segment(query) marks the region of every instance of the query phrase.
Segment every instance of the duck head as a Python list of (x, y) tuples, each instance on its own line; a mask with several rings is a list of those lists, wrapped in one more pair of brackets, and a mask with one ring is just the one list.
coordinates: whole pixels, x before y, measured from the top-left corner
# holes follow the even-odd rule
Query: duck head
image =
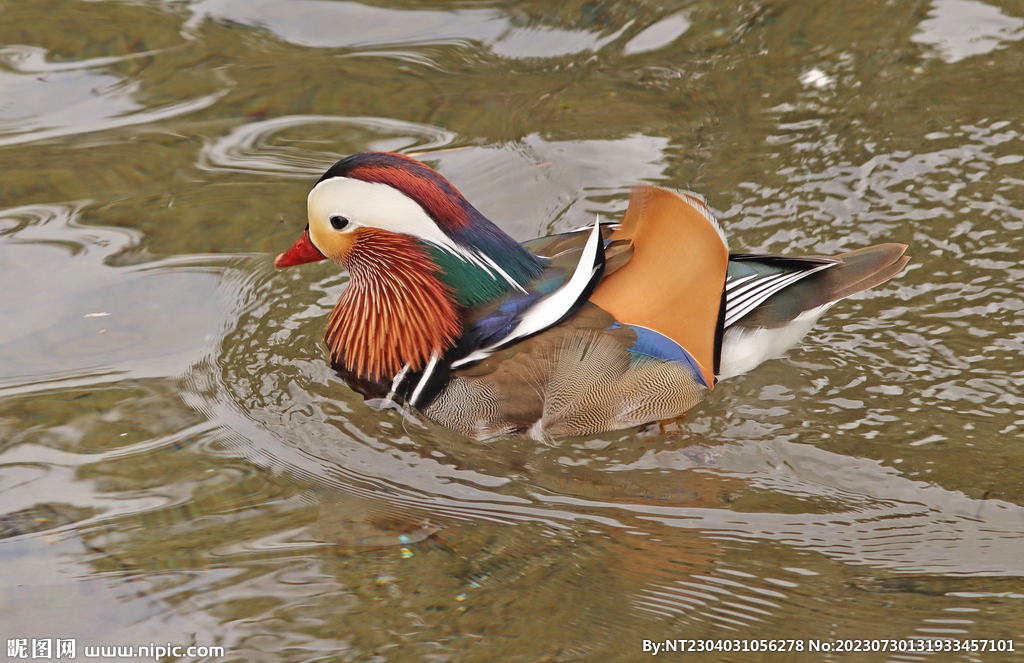
[(329, 317), (325, 339), (335, 366), (368, 381), (385, 383), (401, 371), (418, 371), (429, 361), (454, 345), (462, 330), (462, 311), (500, 297), (513, 288), (521, 290), (540, 273), (544, 263), (478, 212), (449, 182), (434, 170), (410, 157), (388, 153), (365, 153), (343, 159), (330, 168), (310, 191), (307, 201), (308, 226), (293, 247), (276, 258), (274, 267), (282, 268), (329, 258), (349, 272), (351, 281)]

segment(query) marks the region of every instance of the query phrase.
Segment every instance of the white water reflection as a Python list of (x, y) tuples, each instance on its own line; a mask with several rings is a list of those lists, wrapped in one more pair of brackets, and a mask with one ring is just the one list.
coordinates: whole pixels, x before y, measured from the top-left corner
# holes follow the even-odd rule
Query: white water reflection
[(685, 11), (662, 19), (642, 31), (630, 40), (624, 47), (624, 54), (629, 55), (653, 51), (670, 45), (687, 31), (692, 26)]
[[(659, 181), (664, 175), (670, 141), (662, 137), (636, 133), (622, 138), (554, 141), (533, 133), (517, 141), (500, 145), (421, 155), (437, 166), (477, 208), (520, 241), (556, 232), (563, 232), (593, 223), (595, 213), (604, 218), (618, 218), (624, 211), (631, 187), (640, 181)], [(581, 189), (577, 184), (581, 182), (587, 185)]]
[(160, 105), (148, 105), (138, 99), (142, 96), (140, 84), (104, 70), (107, 66), (123, 60), (146, 56), (152, 53), (140, 53), (118, 58), (107, 57), (66, 63), (50, 63), (44, 49), (26, 46), (12, 46), (0, 50), (0, 61), (13, 71), (0, 71), (0, 146), (4, 146), (106, 130), (164, 120), (212, 106), (230, 90), (228, 86), (209, 94), (177, 102)]
[(497, 55), (516, 58), (551, 57), (598, 50), (619, 37), (629, 24), (612, 34), (603, 36), (593, 32), (545, 27), (526, 27), (514, 24), (506, 14), (493, 9), (421, 10), (393, 9), (351, 2), (331, 2), (320, 0), (295, 0), (285, 3), (269, 0), (206, 0), (191, 5), (192, 16), (185, 28), (190, 31), (196, 31), (205, 20), (211, 19), (264, 28), (285, 40), (298, 45), (326, 48), (349, 48), (412, 43), (479, 42)]
[(83, 226), (79, 221), (85, 206), (52, 204), (14, 208), (0, 212), (0, 262), (5, 268), (5, 287), (0, 290), (0, 310), (19, 312), (6, 318), (0, 345), (0, 393), (6, 396), (60, 385), (87, 384), (123, 379), (178, 375), (214, 348), (230, 321), (242, 283), (249, 276), (230, 267), (240, 259), (233, 257), (181, 257), (121, 267), (111, 266), (118, 255), (139, 243), (139, 233), (121, 228)]
[(146, 579), (121, 578), (114, 582), (110, 575), (98, 576), (88, 561), (95, 554), (95, 547), (88, 544), (73, 528), (45, 537), (37, 536), (4, 541), (0, 548), (0, 564), (8, 573), (0, 573), (0, 611), (6, 631), (20, 638), (73, 638), (77, 640), (79, 657), (83, 647), (115, 643), (131, 643), (136, 646), (152, 642), (182, 644), (191, 642), (214, 643), (220, 636), (222, 625), (217, 619), (202, 613), (194, 613), (185, 618), (167, 610), (164, 604), (147, 595), (153, 585)]
[(834, 86), (835, 82), (834, 77), (830, 76), (818, 68), (814, 68), (805, 72), (799, 77), (799, 81), (805, 86), (820, 89), (828, 88)]
[(1006, 42), (1024, 40), (1024, 19), (1006, 15), (997, 7), (974, 0), (933, 0), (933, 7), (927, 18), (919, 24), (917, 33), (910, 39), (914, 42), (932, 47), (945, 62), (954, 63), (969, 57), (987, 53), (1006, 46)]

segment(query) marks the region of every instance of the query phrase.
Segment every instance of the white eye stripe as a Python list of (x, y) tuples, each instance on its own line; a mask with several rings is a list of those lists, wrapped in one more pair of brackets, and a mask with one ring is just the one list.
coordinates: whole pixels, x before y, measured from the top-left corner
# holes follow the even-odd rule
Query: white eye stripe
[(310, 225), (316, 225), (325, 229), (330, 226), (331, 217), (340, 216), (348, 219), (351, 224), (410, 234), (435, 244), (441, 244), (448, 239), (416, 202), (391, 186), (340, 177), (322, 181), (311, 190), (307, 200)]
[[(341, 177), (336, 177), (319, 182), (310, 192), (307, 201), (310, 230), (315, 242), (317, 231), (330, 232), (348, 232), (350, 227), (363, 226), (412, 235), (483, 269), (496, 279), (502, 278), (522, 292), (526, 290), (489, 257), (471, 248), (460, 245), (447, 236), (417, 202), (392, 186)], [(344, 230), (337, 231), (332, 228), (330, 218), (340, 215), (350, 221)]]

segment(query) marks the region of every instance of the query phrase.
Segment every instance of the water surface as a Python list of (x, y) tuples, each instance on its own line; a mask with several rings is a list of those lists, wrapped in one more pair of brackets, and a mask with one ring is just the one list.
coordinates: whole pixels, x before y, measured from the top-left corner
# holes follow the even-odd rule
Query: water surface
[[(9, 638), (76, 638), (79, 645), (220, 644), (237, 661), (639, 661), (643, 638), (1013, 638), (1016, 654), (945, 654), (943, 660), (1024, 660), (1024, 121), (1024, 11), (1018, 3), (972, 0), (829, 2), (443, 2), (6, 0), (0, 8), (0, 310), (0, 634)], [(302, 231), (306, 191), (326, 167), (344, 155), (366, 150), (398, 150), (428, 161), (503, 229), (522, 240), (621, 214), (638, 180), (706, 194), (737, 251), (833, 253), (887, 241), (909, 243), (913, 261), (899, 278), (836, 306), (795, 352), (720, 386), (682, 422), (546, 444), (512, 438), (476, 443), (369, 408), (331, 374), (320, 339), (327, 314), (348, 280), (328, 263), (274, 273), (270, 262)], [(847, 660), (907, 660), (911, 655), (858, 654)]]

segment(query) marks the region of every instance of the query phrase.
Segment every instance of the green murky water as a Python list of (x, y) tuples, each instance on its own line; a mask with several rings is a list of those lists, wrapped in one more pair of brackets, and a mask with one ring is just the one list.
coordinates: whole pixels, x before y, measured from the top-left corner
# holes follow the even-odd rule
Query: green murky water
[[(75, 639), (79, 646), (171, 644), (223, 646), (232, 661), (635, 661), (643, 638), (1013, 638), (1017, 654), (917, 654), (944, 660), (1024, 660), (1024, 7), (1009, 0), (630, 2), (336, 2), (325, 0), (0, 0), (0, 637), (8, 639)], [(516, 439), (477, 444), (370, 409), (332, 377), (319, 342), (325, 317), (346, 279), (324, 263), (274, 274), (271, 257), (291, 244), (304, 224), (305, 194), (320, 172), (340, 156), (367, 149), (420, 153), (501, 226), (522, 240), (622, 212), (632, 183), (646, 181), (701, 191), (719, 213), (735, 250), (826, 254), (891, 240), (911, 244), (912, 264), (902, 276), (831, 311), (798, 351), (721, 386), (678, 425), (544, 444)], [(910, 654), (853, 654), (841, 660), (910, 660)], [(760, 655), (719, 653), (704, 660), (757, 660)]]

